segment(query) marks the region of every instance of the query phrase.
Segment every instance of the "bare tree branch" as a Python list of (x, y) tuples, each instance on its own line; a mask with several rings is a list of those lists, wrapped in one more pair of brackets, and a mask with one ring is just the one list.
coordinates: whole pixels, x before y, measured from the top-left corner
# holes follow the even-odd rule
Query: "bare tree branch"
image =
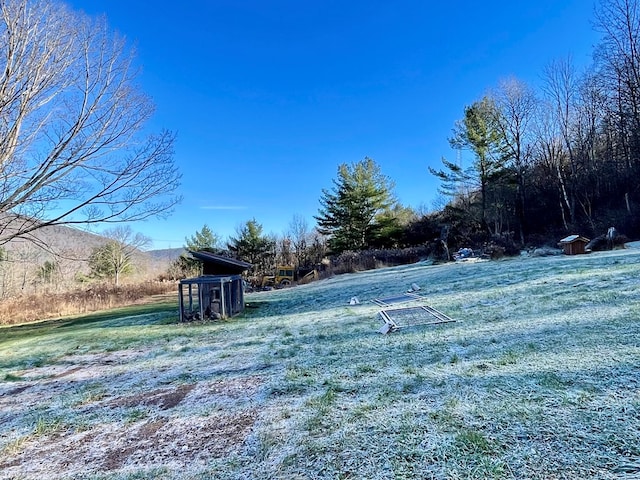
[(91, 19), (56, 2), (37, 0), (7, 0), (0, 2), (0, 214), (0, 245), (16, 237), (24, 237), (43, 226), (58, 225), (128, 222), (166, 214), (181, 200), (173, 194), (180, 183), (180, 175), (173, 161), (174, 134), (168, 132), (142, 137), (143, 127), (153, 112), (151, 100), (137, 89), (132, 53), (128, 50), (125, 39), (111, 33), (104, 19)]

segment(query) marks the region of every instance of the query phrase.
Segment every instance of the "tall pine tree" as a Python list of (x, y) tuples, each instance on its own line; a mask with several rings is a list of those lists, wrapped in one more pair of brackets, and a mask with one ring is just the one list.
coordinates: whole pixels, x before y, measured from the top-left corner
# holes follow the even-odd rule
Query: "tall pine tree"
[(189, 255), (188, 252), (193, 251), (200, 251), (204, 250), (213, 253), (219, 254), (223, 253), (219, 245), (220, 241), (219, 236), (214, 233), (206, 223), (201, 230), (195, 232), (195, 234), (189, 237), (185, 237), (184, 253), (177, 259), (173, 262), (169, 269), (169, 275), (173, 278), (183, 278), (200, 275), (202, 272), (202, 263)]
[(274, 239), (267, 235), (263, 235), (263, 226), (254, 219), (248, 221), (243, 225), (237, 228), (237, 236), (230, 238), (227, 246), (230, 252), (236, 257), (253, 265), (251, 273), (259, 275), (272, 271), (275, 266), (275, 257), (276, 243)]
[(472, 151), (474, 158), (470, 168), (463, 169), (461, 165), (442, 159), (443, 164), (447, 170), (436, 170), (430, 167), (430, 172), (443, 182), (441, 192), (465, 204), (475, 203), (472, 198), (479, 197), (479, 222), (487, 233), (501, 233), (491, 227), (489, 211), (490, 203), (490, 187), (495, 184), (499, 177), (504, 174), (505, 163), (503, 155), (504, 139), (496, 124), (495, 119), (498, 113), (492, 99), (486, 97), (464, 109), (464, 118), (456, 123), (453, 134), (449, 141), (453, 148)]
[(338, 168), (338, 178), (333, 180), (334, 185), (331, 190), (323, 189), (320, 201), (321, 207), (318, 215), (314, 217), (318, 223), (318, 232), (329, 236), (329, 248), (334, 253), (339, 253), (346, 250), (361, 250), (371, 246), (380, 233), (379, 215), (389, 209), (395, 202), (392, 194), (393, 184), (388, 178), (381, 173), (380, 168), (374, 160), (367, 157), (363, 160), (352, 164), (341, 164)]

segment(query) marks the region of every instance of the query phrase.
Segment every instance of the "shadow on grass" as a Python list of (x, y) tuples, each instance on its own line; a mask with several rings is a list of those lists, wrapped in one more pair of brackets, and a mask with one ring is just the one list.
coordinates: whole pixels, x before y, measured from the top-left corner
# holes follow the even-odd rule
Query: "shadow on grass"
[[(54, 331), (72, 329), (107, 321), (117, 320), (126, 317), (134, 317), (153, 314), (165, 314), (159, 320), (152, 323), (177, 323), (177, 302), (164, 302), (148, 304), (136, 305), (91, 313), (84, 315), (10, 326), (0, 328), (0, 343), (17, 340), (23, 338), (50, 334)], [(175, 313), (174, 319), (170, 316)]]

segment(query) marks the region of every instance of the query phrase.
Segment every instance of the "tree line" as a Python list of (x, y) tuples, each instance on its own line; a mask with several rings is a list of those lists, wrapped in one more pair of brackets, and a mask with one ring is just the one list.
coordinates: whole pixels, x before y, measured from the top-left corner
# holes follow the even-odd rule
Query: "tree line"
[(640, 185), (637, 180), (640, 174), (640, 8), (636, 0), (602, 0), (595, 9), (594, 26), (601, 35), (600, 42), (594, 47), (592, 64), (580, 72), (570, 58), (550, 62), (541, 73), (541, 83), (536, 88), (514, 77), (503, 79), (476, 101), (464, 108), (460, 119), (453, 127), (449, 142), (465, 161), (442, 159), (441, 168), (429, 168), (430, 173), (440, 180), (441, 204), (428, 213), (417, 212), (399, 203), (395, 198), (393, 181), (384, 175), (376, 162), (369, 158), (350, 164), (340, 164), (332, 188), (321, 191), (316, 232), (325, 243), (327, 253), (337, 256), (347, 251), (407, 248), (431, 244), (430, 254), (448, 256), (441, 249), (465, 247), (496, 249), (509, 254), (527, 246), (554, 245), (566, 234), (578, 233), (592, 238), (605, 233), (610, 225), (632, 238), (640, 237)]
[(451, 200), (439, 214), (463, 235), (485, 237), (511, 235), (521, 245), (554, 238), (567, 233), (580, 233), (590, 236), (600, 235), (613, 225), (630, 236), (637, 237), (640, 233), (640, 224), (637, 212), (640, 196), (637, 179), (640, 172), (640, 52), (639, 48), (640, 14), (635, 0), (604, 0), (596, 8), (594, 24), (603, 37), (594, 50), (592, 65), (580, 72), (570, 58), (551, 62), (541, 73), (541, 85), (537, 90), (516, 78), (503, 80), (480, 99), (464, 109), (463, 117), (455, 126), (450, 141), (453, 147), (472, 154), (472, 160), (468, 166), (443, 158), (442, 169), (430, 169), (442, 182), (442, 190)]
[[(570, 58), (553, 61), (541, 72), (542, 82), (535, 88), (516, 78), (506, 78), (463, 109), (448, 141), (466, 160), (443, 158), (441, 167), (428, 169), (441, 183), (442, 202), (430, 212), (417, 212), (396, 200), (393, 182), (372, 158), (339, 165), (332, 187), (321, 191), (315, 228), (297, 215), (284, 235), (265, 234), (256, 219), (248, 220), (224, 246), (208, 227), (186, 241), (187, 247), (203, 247), (238, 257), (255, 265), (255, 273), (269, 271), (278, 264), (317, 265), (329, 255), (337, 257), (346, 252), (399, 249), (430, 245), (434, 254), (449, 247), (502, 245), (506, 249), (553, 242), (570, 232), (595, 237), (613, 226), (630, 237), (640, 236), (638, 176), (640, 172), (640, 10), (637, 0), (600, 0), (594, 12), (594, 25), (602, 37), (593, 52), (593, 63), (579, 72)], [(7, 0), (0, 4), (0, 196), (0, 246), (18, 238), (38, 242), (35, 232), (47, 226), (130, 222), (168, 214), (180, 198), (174, 194), (181, 178), (173, 159), (174, 134), (165, 131), (147, 136), (144, 127), (154, 108), (149, 99), (137, 87), (133, 57), (124, 40), (109, 30), (104, 19), (94, 20), (59, 3), (40, 0)], [(118, 278), (131, 270), (132, 253), (145, 242), (130, 231), (115, 229), (106, 245), (91, 254), (91, 275)], [(37, 276), (43, 284), (56, 278), (56, 264), (46, 262), (38, 266)], [(172, 265), (175, 271), (185, 273), (194, 266), (185, 262)]]
[(440, 180), (441, 204), (434, 211), (421, 215), (397, 204), (392, 196), (392, 182), (381, 175), (377, 166), (369, 159), (351, 166), (341, 165), (332, 190), (322, 192), (320, 213), (317, 217), (319, 231), (329, 236), (329, 245), (333, 252), (379, 248), (408, 247), (441, 240), (455, 248), (465, 246), (490, 248), (497, 243), (513, 251), (531, 245), (554, 244), (566, 234), (579, 233), (592, 238), (604, 234), (611, 225), (630, 237), (640, 237), (640, 218), (636, 212), (640, 203), (640, 95), (640, 8), (636, 0), (602, 0), (595, 10), (594, 26), (602, 36), (593, 53), (593, 63), (580, 72), (569, 58), (550, 62), (541, 73), (541, 84), (536, 88), (514, 77), (504, 79), (463, 110), (461, 118), (453, 127), (449, 142), (460, 154), (455, 160), (443, 158), (441, 168), (429, 168), (430, 173)]

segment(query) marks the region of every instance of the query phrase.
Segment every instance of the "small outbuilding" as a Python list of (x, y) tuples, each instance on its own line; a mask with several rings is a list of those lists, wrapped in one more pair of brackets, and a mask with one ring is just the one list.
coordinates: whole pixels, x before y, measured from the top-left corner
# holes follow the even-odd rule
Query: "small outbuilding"
[(248, 270), (253, 266), (250, 263), (216, 254), (206, 251), (189, 251), (190, 255), (203, 263), (203, 275), (239, 275)]
[(579, 235), (575, 234), (566, 237), (560, 240), (559, 245), (563, 250), (566, 255), (571, 255), (582, 254), (586, 253), (585, 247), (589, 242), (590, 240), (586, 238)]
[(244, 283), (241, 274), (252, 266), (251, 264), (205, 251), (191, 252), (192, 256), (203, 263), (203, 275), (193, 278), (181, 280), (178, 287), (179, 299), (180, 321), (227, 318), (234, 316), (244, 311)]

